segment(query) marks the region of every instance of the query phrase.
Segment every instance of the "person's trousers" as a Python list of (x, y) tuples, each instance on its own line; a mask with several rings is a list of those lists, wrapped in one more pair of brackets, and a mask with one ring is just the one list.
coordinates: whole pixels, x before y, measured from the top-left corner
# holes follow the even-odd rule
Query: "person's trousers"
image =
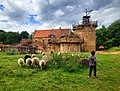
[(92, 71), (94, 68), (94, 75), (96, 78), (96, 66), (90, 66), (89, 72), (88, 76), (91, 77)]

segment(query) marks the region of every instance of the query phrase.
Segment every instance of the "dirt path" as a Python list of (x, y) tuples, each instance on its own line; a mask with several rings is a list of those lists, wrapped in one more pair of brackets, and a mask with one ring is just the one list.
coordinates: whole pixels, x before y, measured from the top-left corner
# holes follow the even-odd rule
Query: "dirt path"
[(120, 54), (120, 51), (116, 52), (109, 52), (99, 51), (96, 53), (105, 54)]

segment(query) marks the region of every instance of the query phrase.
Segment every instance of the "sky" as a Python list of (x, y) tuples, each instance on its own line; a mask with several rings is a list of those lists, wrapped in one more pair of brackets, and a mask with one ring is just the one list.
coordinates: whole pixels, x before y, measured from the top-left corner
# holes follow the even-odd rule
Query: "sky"
[(6, 31), (6, 32), (10, 31), (17, 32), (26, 31), (31, 34), (32, 33), (36, 30), (51, 29), (60, 28), (71, 28), (72, 26), (72, 24), (76, 24), (81, 23), (82, 16), (85, 15), (85, 11), (87, 7), (88, 10), (93, 10), (90, 14), (92, 22), (93, 21), (98, 21), (98, 28), (99, 28), (103, 25), (105, 25), (107, 27), (113, 22), (119, 19), (120, 19), (120, 0), (0, 0), (0, 29)]

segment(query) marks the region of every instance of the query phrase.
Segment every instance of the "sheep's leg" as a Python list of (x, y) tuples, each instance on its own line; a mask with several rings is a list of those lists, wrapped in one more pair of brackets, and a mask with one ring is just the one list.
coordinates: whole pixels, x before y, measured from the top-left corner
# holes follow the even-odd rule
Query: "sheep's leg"
[(30, 66), (31, 68), (31, 63)]
[(42, 65), (41, 67), (41, 71), (43, 69)]

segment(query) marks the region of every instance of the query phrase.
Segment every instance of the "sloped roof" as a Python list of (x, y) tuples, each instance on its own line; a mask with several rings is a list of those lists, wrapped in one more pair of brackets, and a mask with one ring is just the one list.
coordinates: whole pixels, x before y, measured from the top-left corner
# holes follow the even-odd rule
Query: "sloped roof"
[(53, 29), (49, 30), (35, 30), (33, 37), (34, 38), (47, 37), (48, 37), (48, 35), (52, 34), (56, 36), (57, 37), (59, 37), (63, 35), (70, 35), (70, 29)]

